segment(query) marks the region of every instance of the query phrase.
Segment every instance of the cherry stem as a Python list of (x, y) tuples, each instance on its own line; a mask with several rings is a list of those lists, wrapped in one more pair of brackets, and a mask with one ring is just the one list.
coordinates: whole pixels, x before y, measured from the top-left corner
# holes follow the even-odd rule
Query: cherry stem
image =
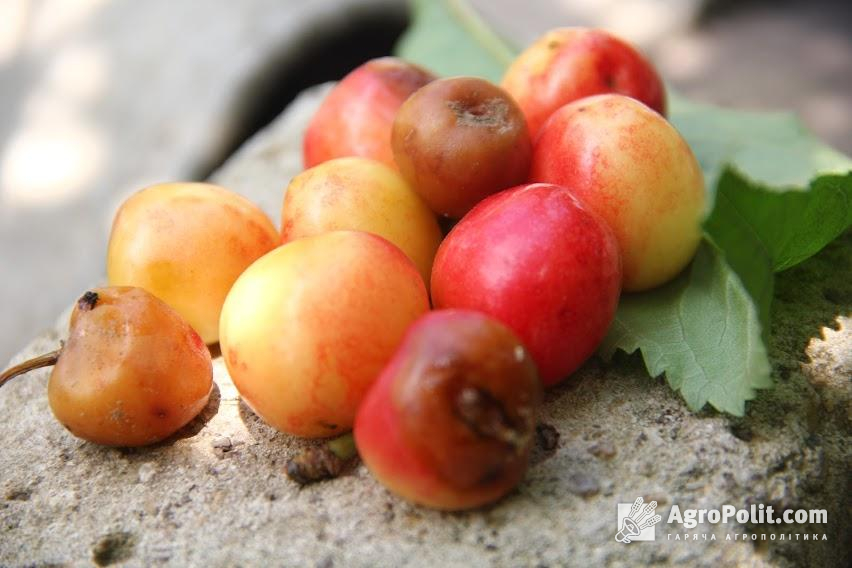
[(12, 367), (0, 374), (0, 387), (2, 387), (6, 382), (19, 375), (24, 374), (30, 371), (41, 368), (55, 365), (58, 360), (64, 346), (60, 346), (57, 350), (47, 353), (26, 361)]
[(328, 441), (326, 445), (328, 449), (340, 459), (347, 460), (357, 455), (357, 448), (355, 444), (354, 436), (351, 432)]

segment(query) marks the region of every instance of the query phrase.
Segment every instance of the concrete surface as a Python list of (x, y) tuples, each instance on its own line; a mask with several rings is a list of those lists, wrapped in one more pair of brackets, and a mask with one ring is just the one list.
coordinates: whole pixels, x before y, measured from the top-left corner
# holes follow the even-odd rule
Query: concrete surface
[[(647, 377), (638, 361), (626, 358), (610, 366), (592, 360), (566, 385), (549, 391), (543, 419), (562, 435), (555, 451), (538, 453), (525, 482), (505, 500), (481, 511), (446, 515), (414, 507), (391, 496), (359, 464), (339, 479), (300, 489), (282, 473), (286, 458), (308, 443), (270, 430), (240, 403), (220, 357), (213, 363), (217, 391), (203, 415), (175, 438), (151, 448), (128, 450), (107, 449), (74, 439), (51, 417), (46, 399), (47, 370), (14, 380), (0, 391), (0, 473), (0, 565), (88, 566), (91, 562), (129, 566), (441, 566), (445, 567), (510, 566), (849, 566), (850, 406), (852, 402), (852, 318), (835, 316), (852, 310), (852, 238), (847, 235), (807, 262), (779, 277), (770, 351), (778, 388), (761, 395), (745, 419), (730, 419), (708, 411), (693, 415), (667, 387)], [(246, 146), (214, 177), (259, 203), (271, 213), (279, 207), (282, 182), (298, 171), (300, 134), (323, 93), (314, 92), (299, 100), (280, 120)], [(665, 523), (672, 508), (720, 508), (724, 503), (742, 508), (763, 503), (781, 509), (827, 509), (828, 525), (782, 527), (764, 524), (702, 524), (690, 531)], [(631, 503), (637, 496), (657, 501), (664, 521), (656, 527), (657, 542), (616, 543), (616, 503)], [(53, 349), (65, 332), (65, 317), (56, 328), (33, 341), (15, 360)], [(792, 534), (826, 534), (827, 541), (791, 541)], [(707, 539), (676, 541), (685, 534), (707, 534)]]
[[(7, 0), (0, 3), (0, 314), (0, 366), (85, 288), (103, 277), (106, 242), (113, 211), (128, 193), (153, 182), (197, 177), (234, 142), (247, 113), (269, 87), (265, 79), (286, 61), (298, 58), (306, 41), (344, 29), (367, 11), (387, 17), (404, 9), (400, 0), (250, 0), (107, 2), (101, 0)], [(490, 22), (517, 45), (524, 45), (550, 26), (574, 24), (610, 27), (647, 49), (672, 85), (696, 99), (746, 108), (794, 109), (825, 139), (852, 155), (852, 4), (835, 0), (804, 2), (711, 2), (719, 14), (694, 27), (701, 0), (472, 0)]]

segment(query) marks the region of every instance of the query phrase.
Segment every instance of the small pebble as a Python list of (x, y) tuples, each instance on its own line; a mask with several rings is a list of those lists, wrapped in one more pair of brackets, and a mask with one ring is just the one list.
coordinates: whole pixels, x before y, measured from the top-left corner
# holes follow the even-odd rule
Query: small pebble
[(575, 473), (568, 478), (568, 488), (570, 492), (583, 497), (590, 497), (600, 493), (600, 486), (597, 480), (593, 477), (584, 473)]
[(589, 453), (600, 459), (608, 460), (614, 457), (617, 453), (613, 444), (607, 440), (602, 440), (597, 442), (588, 448)]
[(211, 444), (214, 449), (219, 449), (223, 451), (227, 451), (232, 450), (233, 444), (230, 438), (226, 436), (222, 437), (218, 437), (213, 440)]
[(545, 460), (554, 455), (556, 450), (559, 445), (559, 433), (552, 425), (546, 424), (540, 424), (536, 426), (535, 437), (535, 443), (533, 446), (530, 457), (530, 464), (535, 465)]
[(31, 491), (24, 487), (16, 487), (8, 490), (5, 494), (5, 499), (12, 501), (28, 501), (31, 496)]
[(536, 426), (536, 442), (541, 449), (547, 452), (553, 451), (558, 447), (560, 435), (558, 431), (552, 425), (543, 423)]
[(152, 463), (147, 462), (142, 464), (139, 468), (138, 473), (138, 479), (140, 483), (148, 483), (152, 479), (156, 472), (156, 466)]

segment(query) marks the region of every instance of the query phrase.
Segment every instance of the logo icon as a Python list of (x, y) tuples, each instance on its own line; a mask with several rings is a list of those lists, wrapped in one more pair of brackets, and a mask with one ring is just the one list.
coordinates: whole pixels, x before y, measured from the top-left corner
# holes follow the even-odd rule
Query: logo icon
[(633, 504), (627, 503), (619, 503), (617, 507), (618, 511), (618, 525), (620, 529), (615, 536), (615, 541), (627, 544), (636, 541), (655, 541), (655, 525), (661, 520), (661, 516), (654, 514), (657, 504), (655, 500), (643, 506), (643, 497), (638, 497)]

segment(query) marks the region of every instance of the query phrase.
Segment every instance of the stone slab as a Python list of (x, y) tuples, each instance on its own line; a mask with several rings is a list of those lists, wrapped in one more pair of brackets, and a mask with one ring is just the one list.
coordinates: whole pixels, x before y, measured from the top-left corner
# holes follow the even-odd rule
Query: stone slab
[[(51, 417), (46, 398), (46, 369), (8, 383), (0, 392), (0, 559), (1, 566), (47, 565), (206, 566), (610, 566), (657, 565), (846, 566), (849, 560), (850, 380), (852, 373), (852, 240), (848, 234), (811, 260), (778, 278), (771, 352), (777, 387), (749, 405), (748, 418), (732, 419), (708, 410), (695, 415), (658, 379), (650, 379), (637, 359), (623, 356), (611, 365), (592, 359), (565, 385), (549, 391), (543, 419), (561, 434), (556, 451), (540, 455), (520, 487), (500, 503), (482, 510), (454, 514), (434, 512), (404, 503), (384, 490), (359, 463), (339, 479), (301, 488), (285, 478), (283, 468), (288, 456), (309, 444), (269, 429), (241, 403), (220, 357), (214, 362), (216, 393), (206, 411), (175, 438), (153, 447), (129, 450), (103, 448), (73, 438)], [(281, 117), (239, 151), (213, 178), (253, 199), (277, 218), (285, 185), (300, 169), (299, 146), (305, 125), (326, 87), (303, 94)], [(684, 534), (677, 526), (657, 525), (657, 542), (615, 543), (617, 502), (630, 503), (638, 496), (657, 500), (665, 522), (671, 508), (715, 508), (763, 503), (778, 508), (828, 509), (829, 525), (784, 530), (772, 525), (702, 524), (688, 533), (716, 534), (717, 541), (673, 542), (665, 534)], [(65, 331), (67, 313), (52, 331), (33, 340), (15, 361), (55, 348)], [(825, 532), (829, 541), (780, 541), (779, 534)], [(726, 533), (757, 535), (758, 540), (724, 541)]]

